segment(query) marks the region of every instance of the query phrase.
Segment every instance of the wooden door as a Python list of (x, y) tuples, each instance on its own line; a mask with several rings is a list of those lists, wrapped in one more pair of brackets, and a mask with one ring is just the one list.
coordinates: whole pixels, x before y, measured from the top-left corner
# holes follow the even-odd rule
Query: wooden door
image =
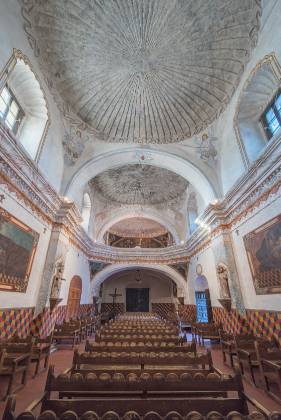
[(74, 276), (71, 281), (69, 289), (68, 299), (67, 306), (66, 319), (68, 320), (71, 318), (76, 319), (79, 313), (80, 302), (82, 289), (82, 281), (80, 277), (78, 276)]

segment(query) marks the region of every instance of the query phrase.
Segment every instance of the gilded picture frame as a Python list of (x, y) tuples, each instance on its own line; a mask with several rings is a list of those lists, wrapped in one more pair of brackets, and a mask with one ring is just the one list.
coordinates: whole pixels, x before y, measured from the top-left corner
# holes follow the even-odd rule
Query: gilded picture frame
[(274, 294), (281, 293), (281, 215), (279, 215), (247, 234), (243, 238), (245, 247), (255, 289), (257, 295)]
[(26, 292), (39, 238), (39, 234), (4, 209), (0, 207), (0, 291), (17, 292), (25, 293)]

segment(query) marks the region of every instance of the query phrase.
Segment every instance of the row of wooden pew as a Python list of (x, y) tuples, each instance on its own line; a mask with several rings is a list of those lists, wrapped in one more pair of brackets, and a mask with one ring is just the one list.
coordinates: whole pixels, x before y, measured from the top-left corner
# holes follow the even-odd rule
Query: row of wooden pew
[[(33, 377), (35, 377), (39, 372), (41, 362), (43, 359), (43, 370), (47, 369), (52, 346), (66, 342), (76, 344), (89, 337), (94, 333), (96, 322), (93, 318), (71, 320), (60, 325), (55, 325), (54, 329), (48, 337), (42, 338), (38, 336), (31, 336), (24, 338), (15, 335), (8, 339), (2, 339), (0, 342), (0, 378), (8, 378), (7, 391), (3, 396), (3, 400), (10, 394), (19, 390), (26, 385), (27, 375), (30, 365), (35, 365)], [(20, 384), (15, 387), (16, 379), (20, 374)]]
[[(144, 341), (140, 343), (135, 343), (135, 337), (117, 342), (113, 339), (116, 329), (124, 330), (124, 323), (130, 323), (132, 337), (144, 330), (148, 330), (147, 323), (154, 321), (149, 317), (143, 316), (131, 318), (127, 315), (107, 325), (107, 332), (111, 337), (111, 341), (86, 341), (85, 352), (74, 351), (72, 366), (62, 374), (55, 376), (54, 367), (50, 367), (44, 392), (41, 398), (29, 406), (24, 414), (15, 416), (15, 400), (12, 396), (7, 404), (3, 420), (50, 420), (58, 419), (113, 420), (122, 418), (128, 420), (154, 420), (164, 419), (171, 420), (226, 419), (238, 420), (243, 418), (281, 420), (281, 413), (271, 413), (254, 400), (249, 398), (244, 391), (241, 375), (238, 371), (233, 375), (223, 375), (219, 370), (214, 368), (211, 353), (204, 349), (196, 347), (195, 339), (190, 343), (180, 341), (166, 348), (161, 348), (157, 341), (150, 340), (149, 345)], [(256, 413), (249, 414), (248, 404), (253, 405)], [(171, 327), (170, 336), (174, 336), (175, 332)], [(154, 319), (157, 325), (161, 324), (161, 320)], [(152, 332), (150, 336), (155, 335), (152, 324)], [(165, 328), (170, 326), (162, 321)]]
[(259, 372), (264, 390), (271, 396), (279, 402), (281, 402), (281, 349), (278, 342), (273, 339), (269, 340), (267, 337), (259, 338), (251, 334), (236, 335), (236, 336), (221, 331), (220, 338), (221, 348), (224, 362), (226, 363), (229, 357), (231, 367), (235, 367), (235, 360), (243, 376), (251, 381), (255, 385), (257, 385), (256, 374)]

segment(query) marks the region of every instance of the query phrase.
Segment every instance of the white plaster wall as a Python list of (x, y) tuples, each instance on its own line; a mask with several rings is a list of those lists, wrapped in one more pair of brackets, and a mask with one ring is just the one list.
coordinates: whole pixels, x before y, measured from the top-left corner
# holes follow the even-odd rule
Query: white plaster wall
[[(9, 193), (6, 188), (0, 187), (0, 192), (5, 195), (5, 199), (0, 206), (6, 210), (19, 220), (40, 234), (28, 285), (26, 293), (10, 292), (0, 291), (0, 308), (27, 307), (31, 307), (35, 306), (41, 281), (44, 266), (51, 232), (50, 227), (23, 205), (13, 193)], [(46, 232), (44, 234), (44, 228), (46, 228)]]
[(83, 304), (92, 303), (90, 288), (90, 275), (88, 259), (82, 252), (78, 250), (73, 246), (69, 244), (69, 248), (66, 256), (64, 272), (62, 277), (67, 281), (63, 281), (62, 284), (60, 296), (63, 299), (60, 305), (67, 305), (69, 287), (72, 278), (76, 275), (80, 276), (82, 280), (82, 291), (80, 303)]
[(20, 3), (16, 0), (0, 0), (0, 72), (10, 58), (14, 48), (22, 51), (29, 59), (36, 73), (45, 92), (49, 106), (51, 121), (51, 125), (47, 134), (39, 163), (39, 167), (47, 179), (54, 188), (59, 192), (61, 183), (64, 165), (63, 159), (62, 136), (62, 132), (59, 112), (47, 87), (42, 74), (37, 64), (33, 51), (29, 45), (26, 35), (23, 29), (23, 20), (21, 14)]
[(124, 303), (126, 306), (126, 288), (150, 288), (149, 292), (150, 306), (152, 302), (153, 303), (169, 303), (173, 302), (172, 293), (172, 289), (171, 282), (168, 280), (159, 276), (143, 275), (141, 283), (136, 282), (134, 274), (125, 274), (124, 272), (124, 276), (120, 278), (111, 279), (107, 280), (103, 283), (103, 288), (102, 303), (112, 303), (112, 297), (110, 297), (110, 293), (112, 295), (117, 287), (117, 294), (122, 294), (116, 299), (116, 303)]
[[(280, 214), (281, 208), (281, 197), (280, 197), (263, 209), (257, 212), (252, 216), (249, 217), (236, 226), (232, 233), (233, 246), (239, 278), (246, 309), (267, 309), (281, 311), (281, 294), (260, 295), (256, 295), (252, 279), (252, 277), (245, 248), (244, 246), (243, 237), (248, 233), (259, 227), (271, 219)], [(235, 232), (238, 228), (238, 234)]]
[(188, 284), (190, 301), (189, 304), (195, 304), (195, 292), (196, 288), (195, 283), (197, 277), (196, 268), (197, 264), (201, 264), (203, 270), (202, 273), (206, 278), (208, 282), (210, 293), (211, 302), (212, 306), (220, 306), (218, 301), (219, 295), (219, 288), (217, 279), (215, 262), (212, 249), (209, 247), (207, 248), (191, 258), (189, 266), (188, 279)]
[(220, 150), (221, 178), (223, 192), (226, 193), (245, 170), (242, 161), (233, 125), (233, 120), (239, 97), (245, 83), (253, 69), (262, 58), (266, 55), (273, 52), (276, 54), (277, 59), (281, 62), (281, 13), (280, 0), (265, 0), (263, 3), (263, 11), (261, 31), (259, 35), (258, 43), (252, 54), (251, 58), (248, 64), (238, 87), (230, 103), (218, 121), (217, 130), (217, 134), (220, 140)]

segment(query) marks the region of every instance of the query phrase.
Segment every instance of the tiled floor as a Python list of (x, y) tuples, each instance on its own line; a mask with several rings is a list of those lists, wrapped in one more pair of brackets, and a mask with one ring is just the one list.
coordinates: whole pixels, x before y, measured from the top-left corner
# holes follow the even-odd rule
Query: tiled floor
[[(30, 370), (27, 385), (17, 393), (17, 402), (16, 411), (18, 412), (22, 411), (35, 399), (40, 397), (44, 389), (46, 378), (46, 372), (40, 373), (36, 378), (32, 379), (33, 367)], [(62, 372), (72, 365), (73, 350), (66, 346), (55, 352), (50, 356), (50, 364), (54, 364), (56, 374)], [(260, 388), (256, 388), (248, 382), (244, 381), (245, 390), (251, 397), (256, 399), (261, 404), (272, 411), (281, 411), (281, 404), (279, 404), (266, 395)], [(218, 345), (210, 345), (215, 366), (225, 373), (231, 373), (233, 369), (223, 364), (221, 352)], [(6, 389), (6, 381), (0, 381), (0, 398), (2, 397)], [(5, 404), (6, 403), (0, 402), (0, 413), (2, 414)], [(81, 345), (81, 351), (85, 345)]]

